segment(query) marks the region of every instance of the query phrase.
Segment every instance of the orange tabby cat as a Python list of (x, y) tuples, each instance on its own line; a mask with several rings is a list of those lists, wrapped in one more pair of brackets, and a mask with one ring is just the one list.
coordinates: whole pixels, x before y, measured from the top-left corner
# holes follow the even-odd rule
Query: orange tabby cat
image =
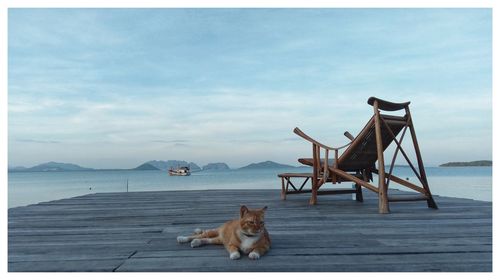
[(261, 209), (249, 209), (243, 205), (240, 209), (240, 219), (229, 221), (216, 229), (207, 230), (203, 231), (199, 229), (195, 229), (195, 234), (191, 236), (178, 236), (176, 240), (180, 243), (191, 242), (191, 247), (198, 247), (207, 244), (219, 244), (224, 245), (233, 260), (240, 258), (240, 251), (248, 255), (250, 259), (258, 259), (267, 252), (270, 247), (271, 243), (268, 233), (264, 225), (264, 213), (268, 206)]

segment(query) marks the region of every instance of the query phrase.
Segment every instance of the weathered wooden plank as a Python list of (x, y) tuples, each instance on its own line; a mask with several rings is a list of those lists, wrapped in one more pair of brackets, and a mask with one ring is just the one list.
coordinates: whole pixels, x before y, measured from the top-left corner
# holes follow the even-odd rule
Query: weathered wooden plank
[(9, 262), (34, 262), (45, 261), (43, 262), (52, 261), (56, 262), (65, 261), (94, 260), (102, 260), (125, 259), (132, 255), (132, 254), (137, 251), (128, 249), (118, 250), (114, 248), (111, 251), (109, 247), (104, 249), (100, 248), (93, 248), (93, 250), (83, 250), (83, 247), (78, 250), (69, 250), (63, 251), (59, 250), (50, 252), (34, 253), (23, 253), (9, 254)]
[(230, 260), (227, 256), (189, 257), (169, 257), (141, 258), (133, 257), (125, 261), (116, 271), (163, 271), (161, 268), (162, 264), (167, 265), (174, 271), (318, 271), (359, 271), (359, 267), (367, 265), (379, 265), (381, 271), (400, 271), (408, 264), (446, 264), (451, 263), (447, 260), (453, 257), (455, 264), (461, 264), (482, 263), (485, 259), (491, 261), (491, 253), (462, 253), (458, 254), (450, 253), (421, 254), (387, 254), (365, 255), (325, 255), (265, 256), (258, 261), (249, 260), (246, 256), (239, 260)]
[(121, 265), (124, 261), (122, 257), (115, 259), (105, 259), (83, 260), (72, 260), (50, 261), (35, 261), (13, 262), (8, 262), (8, 271), (11, 272), (82, 272), (86, 271), (99, 272), (110, 272)]
[[(275, 256), (308, 256), (327, 255), (331, 256), (340, 255), (372, 255), (376, 254), (380, 255), (387, 254), (421, 254), (425, 253), (429, 254), (444, 253), (491, 253), (491, 245), (485, 245), (424, 245), (417, 247), (400, 245), (402, 246), (346, 246), (341, 246), (319, 247), (300, 248), (294, 247), (285, 247), (278, 250), (271, 250), (265, 255), (270, 257)], [(140, 250), (132, 257), (137, 258), (152, 258), (175, 257), (222, 256), (227, 256), (227, 253), (223, 246), (206, 246), (202, 248), (190, 248), (190, 250), (180, 250), (176, 247), (169, 250)]]

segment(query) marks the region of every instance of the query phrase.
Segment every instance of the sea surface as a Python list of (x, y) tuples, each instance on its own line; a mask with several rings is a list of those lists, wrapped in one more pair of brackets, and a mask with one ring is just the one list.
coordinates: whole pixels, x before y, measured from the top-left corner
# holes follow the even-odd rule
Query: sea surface
[[(108, 192), (121, 192), (191, 190), (222, 189), (275, 189), (278, 193), (281, 188), (281, 182), (277, 174), (287, 172), (310, 172), (308, 167), (302, 168), (212, 171), (193, 172), (191, 176), (170, 176), (164, 171), (138, 171), (128, 170), (106, 171), (44, 172), (8, 172), (8, 207), (10, 208), (93, 193)], [(492, 167), (427, 167), (426, 172), (432, 193), (437, 195), (472, 199), (486, 201), (492, 201)], [(409, 167), (396, 167), (393, 174), (402, 178), (408, 178), (411, 183), (418, 181)], [(390, 188), (409, 190), (391, 182)], [(343, 183), (341, 187), (346, 187), (347, 183)]]

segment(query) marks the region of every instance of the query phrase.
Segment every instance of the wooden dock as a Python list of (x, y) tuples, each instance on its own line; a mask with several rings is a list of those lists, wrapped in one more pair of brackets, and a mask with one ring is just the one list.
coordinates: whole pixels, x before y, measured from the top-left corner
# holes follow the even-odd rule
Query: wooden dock
[[(308, 205), (309, 194), (289, 195), (286, 201), (280, 200), (280, 190), (222, 190), (118, 193), (100, 193), (9, 209), (8, 214), (8, 271), (247, 271), (328, 271), (332, 272), (397, 271), (492, 271), (492, 203), (435, 196), (439, 210), (428, 209), (425, 202), (391, 203), (391, 214), (378, 214), (377, 197), (364, 190), (365, 202), (361, 203), (351, 200), (351, 195), (321, 196), (317, 206)], [(240, 204), (256, 207), (268, 206), (266, 224), (272, 240), (272, 247), (268, 254), (254, 262), (244, 255), (241, 260), (230, 260), (222, 246), (207, 246), (193, 249), (187, 244), (178, 244), (175, 236), (189, 234), (196, 228), (214, 228), (231, 218), (237, 218)]]

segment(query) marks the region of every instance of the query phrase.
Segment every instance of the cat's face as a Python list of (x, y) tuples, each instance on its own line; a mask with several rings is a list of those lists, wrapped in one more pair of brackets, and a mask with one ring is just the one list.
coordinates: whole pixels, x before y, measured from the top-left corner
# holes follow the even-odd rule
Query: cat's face
[(261, 209), (249, 209), (245, 206), (241, 206), (240, 211), (240, 224), (242, 232), (247, 235), (256, 235), (260, 233), (264, 230), (264, 213), (267, 208), (267, 206)]

